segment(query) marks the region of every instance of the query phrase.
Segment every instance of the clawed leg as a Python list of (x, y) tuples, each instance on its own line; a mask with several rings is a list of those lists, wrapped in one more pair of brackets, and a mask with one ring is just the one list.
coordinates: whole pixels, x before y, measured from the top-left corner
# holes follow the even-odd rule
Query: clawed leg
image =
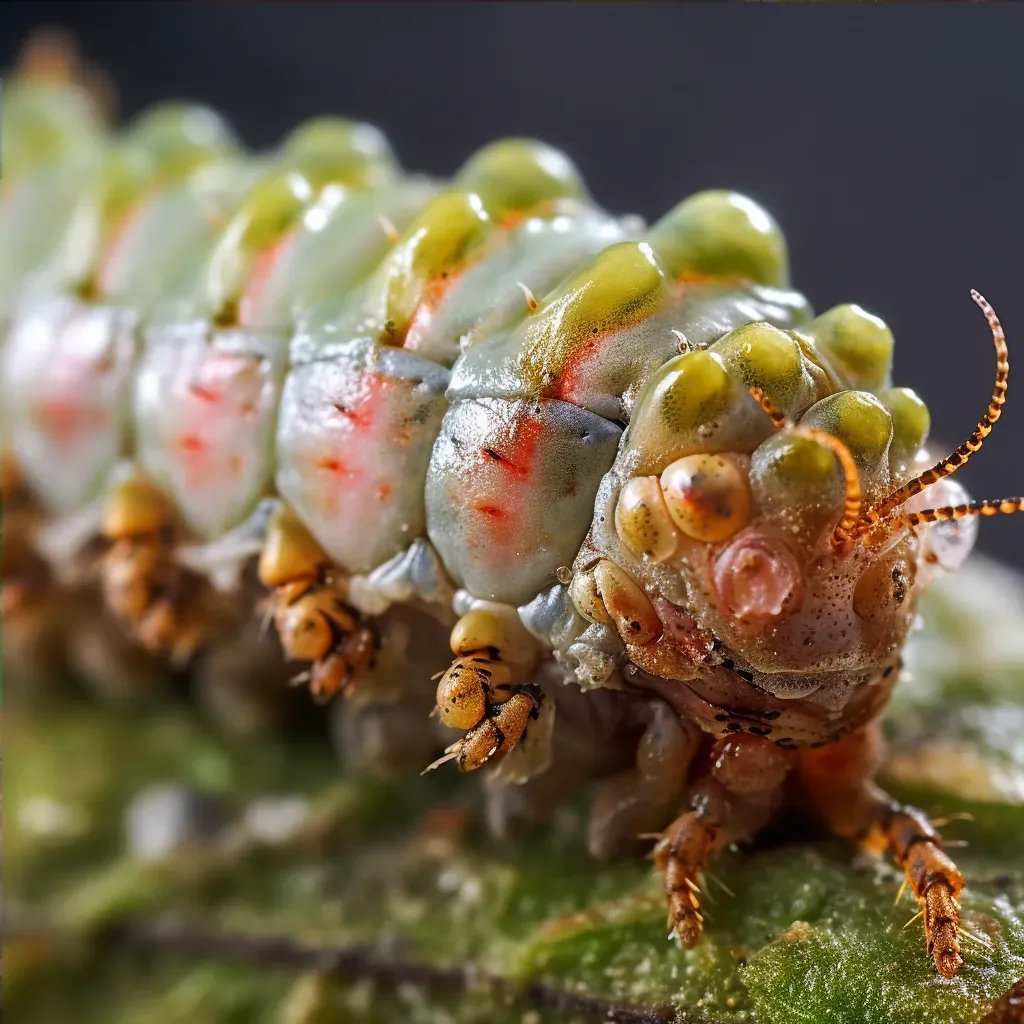
[(533, 684), (510, 684), (508, 666), (492, 657), (493, 652), (480, 650), (458, 658), (442, 677), (437, 693), (437, 707), (444, 725), (467, 730), (464, 736), (446, 749), (444, 756), (427, 767), (428, 771), (449, 760), (454, 760), (461, 770), (471, 771), (503, 756), (519, 742), (530, 720), (538, 716), (543, 696), (541, 689)]
[(955, 977), (962, 963), (959, 946), (959, 909), (957, 899), (964, 885), (963, 876), (942, 849), (941, 839), (928, 819), (922, 812), (886, 798), (884, 809), (880, 808), (881, 828), (906, 876), (923, 913), (928, 953), (933, 957), (938, 972), (945, 977)]
[(802, 774), (805, 785), (818, 810), (836, 833), (858, 841), (876, 852), (889, 846), (920, 906), (924, 924), (928, 952), (942, 977), (955, 977), (960, 967), (958, 896), (965, 882), (960, 872), (942, 848), (941, 839), (923, 812), (899, 804), (871, 782), (881, 744), (876, 726), (822, 749), (803, 752)]
[(702, 931), (703, 917), (699, 911), (698, 887), (695, 881), (715, 844), (718, 831), (699, 811), (690, 811), (677, 818), (662, 835), (654, 849), (654, 859), (657, 869), (662, 872), (668, 909), (668, 927), (671, 934), (675, 934), (686, 947), (693, 947), (699, 943)]
[(298, 677), (297, 681), (308, 682), (311, 695), (317, 703), (326, 703), (339, 692), (350, 693), (357, 679), (372, 665), (378, 647), (371, 624), (345, 602), (345, 588), (328, 573), (314, 581), (299, 581), (277, 588), (273, 598), (273, 618), (282, 647), (289, 658), (312, 662), (310, 669)]
[(495, 605), (491, 608), (470, 611), (459, 620), (452, 633), (451, 646), (456, 657), (439, 681), (436, 697), (437, 714), (446, 726), (467, 731), (465, 735), (446, 749), (444, 756), (428, 766), (427, 771), (453, 759), (461, 770), (472, 771), (503, 757), (520, 741), (530, 721), (538, 717), (543, 697), (542, 689), (533, 683), (517, 682), (536, 660), (536, 644), (520, 623), (514, 608)]
[(717, 741), (712, 748), (711, 773), (694, 783), (689, 794), (691, 810), (678, 817), (662, 834), (654, 850), (655, 864), (662, 871), (668, 908), (668, 928), (689, 948), (700, 942), (703, 920), (699, 908), (697, 877), (711, 853), (728, 843), (749, 839), (769, 823), (781, 806), (785, 780), (792, 766), (794, 755), (759, 737), (739, 735)]
[(373, 665), (378, 645), (373, 625), (348, 604), (347, 578), (332, 567), (329, 558), (309, 532), (288, 508), (283, 507), (270, 519), (259, 562), (259, 579), (273, 592), (267, 605), (285, 654), (290, 659), (310, 662), (310, 668), (296, 677), (296, 682), (308, 683), (311, 695), (317, 703), (325, 703), (340, 692), (350, 694), (358, 678)]
[(109, 546), (97, 565), (105, 603), (111, 612), (147, 650), (155, 654), (169, 655), (173, 664), (185, 664), (201, 644), (217, 631), (217, 613), (211, 603), (209, 589), (200, 578), (177, 564), (173, 557), (173, 538), (177, 529), (170, 508), (155, 487), (141, 477), (130, 477), (120, 482), (106, 498), (100, 530)]

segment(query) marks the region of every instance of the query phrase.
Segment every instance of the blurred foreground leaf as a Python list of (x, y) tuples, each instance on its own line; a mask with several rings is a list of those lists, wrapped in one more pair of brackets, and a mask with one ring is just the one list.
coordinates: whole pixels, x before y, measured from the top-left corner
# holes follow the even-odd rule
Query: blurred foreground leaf
[[(5, 945), (5, 1000), (16, 1020), (100, 1022), (263, 1022), (309, 1024), (349, 1021), (510, 1022), (671, 1019), (712, 1022), (974, 1024), (1024, 972), (1024, 586), (1018, 578), (980, 559), (930, 595), (908, 661), (912, 673), (887, 718), (893, 745), (886, 780), (892, 790), (939, 817), (964, 814), (944, 827), (969, 882), (963, 900), (966, 965), (957, 980), (939, 979), (926, 956), (912, 898), (895, 903), (901, 877), (889, 863), (868, 863), (842, 842), (776, 831), (749, 850), (726, 853), (711, 866), (706, 943), (690, 952), (668, 942), (658, 882), (644, 860), (599, 866), (586, 856), (579, 837), (585, 806), (567, 808), (543, 835), (503, 848), (483, 839), (475, 781), (441, 774), (388, 784), (340, 778), (325, 744), (225, 740), (179, 706), (128, 714), (80, 704), (5, 720), (7, 915), (16, 930)], [(143, 792), (166, 783), (206, 795), (223, 805), (223, 823), (160, 861), (130, 857), (124, 833), (125, 809)], [(318, 960), (316, 950), (346, 951), (350, 959)], [(326, 969), (339, 969), (344, 980), (327, 980)], [(220, 937), (220, 945), (194, 941), (203, 935)]]

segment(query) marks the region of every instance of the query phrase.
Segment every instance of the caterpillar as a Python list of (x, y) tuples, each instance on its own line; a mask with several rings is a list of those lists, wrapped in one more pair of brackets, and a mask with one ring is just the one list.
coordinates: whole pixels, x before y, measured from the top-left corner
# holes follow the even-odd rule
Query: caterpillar
[[(74, 618), (102, 604), (119, 624), (120, 657), (232, 676), (241, 691), (268, 672), (277, 688), (293, 664), (317, 701), (381, 712), (353, 721), (345, 742), (373, 749), (378, 768), (423, 770), (442, 730), (450, 741), (434, 762), (488, 775), (491, 825), (500, 835), (542, 820), (584, 785), (598, 782), (587, 838), (595, 856), (616, 856), (650, 840), (664, 884), (670, 934), (692, 946), (703, 934), (697, 878), (717, 848), (754, 837), (794, 798), (815, 810), (836, 833), (894, 855), (922, 909), (928, 954), (947, 978), (961, 967), (957, 897), (965, 882), (926, 817), (875, 787), (879, 715), (895, 685), (919, 595), (937, 570), (955, 570), (973, 546), (978, 517), (1024, 510), (1024, 499), (972, 503), (952, 476), (983, 444), (1004, 404), (1009, 356), (995, 310), (974, 292), (991, 329), (998, 365), (990, 405), (971, 438), (944, 459), (928, 448), (929, 410), (914, 391), (891, 383), (893, 335), (881, 319), (853, 304), (816, 314), (790, 283), (786, 242), (772, 216), (747, 196), (712, 190), (685, 199), (652, 225), (600, 209), (569, 157), (540, 141), (510, 138), (482, 148), (448, 182), (406, 172), (377, 128), (337, 117), (307, 121), (267, 154), (247, 155), (217, 114), (199, 105), (161, 105), (114, 133), (69, 53), (44, 44), (3, 92), (2, 335), (5, 659), (66, 647)], [(284, 658), (269, 654), (260, 626), (275, 634)]]

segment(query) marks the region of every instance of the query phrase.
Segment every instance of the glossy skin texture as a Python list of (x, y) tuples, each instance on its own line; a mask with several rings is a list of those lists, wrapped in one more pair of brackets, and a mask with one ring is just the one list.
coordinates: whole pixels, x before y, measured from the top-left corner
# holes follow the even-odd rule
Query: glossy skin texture
[[(92, 142), (79, 200), (88, 229), (43, 289), (27, 255), (9, 279), (21, 294), (3, 359), (11, 453), (40, 509), (63, 523), (100, 500), (94, 527), (110, 546), (101, 563), (107, 601), (144, 645), (183, 657), (217, 639), (218, 622), (255, 615), (237, 578), (254, 556), (284, 654), (309, 666), (304, 676), (319, 701), (340, 692), (365, 707), (422, 696), (399, 652), (430, 661), (449, 632), (453, 661), (436, 686), (439, 721), (464, 733), (442, 756), (469, 771), (493, 764), (495, 782), (518, 782), (534, 803), (506, 799), (504, 820), (541, 817), (576, 786), (601, 777), (588, 840), (602, 857), (628, 847), (637, 833), (655, 833), (672, 931), (690, 945), (702, 931), (694, 878), (715, 848), (753, 835), (777, 814), (790, 780), (842, 835), (867, 830), (893, 848), (921, 902), (931, 951), (943, 975), (959, 966), (954, 902), (962, 882), (930, 826), (871, 787), (873, 723), (892, 690), (919, 591), (936, 564), (956, 565), (972, 542), (969, 521), (857, 534), (857, 515), (919, 472), (930, 420), (920, 398), (890, 383), (893, 337), (881, 320), (853, 305), (816, 317), (790, 285), (781, 230), (751, 199), (722, 191), (691, 196), (651, 227), (597, 210), (567, 157), (538, 142), (506, 139), (475, 154), (447, 186), (404, 174), (377, 130), (335, 118), (307, 123), (261, 163), (238, 156), (227, 132), (207, 111), (165, 108), (107, 147)], [(841, 821), (829, 809), (840, 791), (850, 811)], [(37, 159), (67, 163), (58, 146)]]

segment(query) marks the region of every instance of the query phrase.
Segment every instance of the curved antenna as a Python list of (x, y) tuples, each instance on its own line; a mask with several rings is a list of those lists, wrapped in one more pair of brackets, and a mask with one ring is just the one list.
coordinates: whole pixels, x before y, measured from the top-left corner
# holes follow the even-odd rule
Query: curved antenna
[(987, 517), (1024, 512), (1024, 497), (1014, 497), (991, 501), (978, 501), (967, 503), (917, 511), (891, 514), (876, 523), (871, 531), (872, 535), (882, 530), (891, 531), (901, 526), (913, 528), (925, 524), (943, 521), (955, 521), (971, 516), (982, 516)]
[(774, 427), (778, 430), (786, 428), (790, 424), (787, 418), (764, 393), (760, 388), (751, 386), (748, 391), (770, 419)]
[(788, 428), (795, 434), (815, 441), (831, 449), (839, 462), (844, 476), (844, 505), (842, 517), (832, 532), (831, 539), (833, 547), (841, 547), (853, 540), (853, 529), (860, 520), (862, 507), (862, 494), (857, 466), (848, 446), (835, 436), (817, 429), (791, 425), (787, 418), (758, 387), (749, 387), (750, 393), (769, 417), (777, 430)]
[(971, 436), (949, 456), (894, 491), (865, 511), (853, 533), (855, 537), (867, 532), (870, 528), (912, 497), (938, 481), (955, 473), (978, 451), (1000, 417), (1005, 401), (1009, 369), (1008, 350), (1003, 329), (993, 308), (979, 292), (972, 288), (971, 297), (982, 310), (990, 327), (996, 354), (996, 375), (988, 409)]
[(837, 457), (844, 475), (844, 507), (842, 517), (832, 532), (832, 542), (834, 547), (844, 546), (854, 538), (853, 529), (860, 519), (862, 508), (862, 494), (857, 466), (848, 446), (836, 437), (824, 431), (796, 426), (794, 432), (829, 447)]

